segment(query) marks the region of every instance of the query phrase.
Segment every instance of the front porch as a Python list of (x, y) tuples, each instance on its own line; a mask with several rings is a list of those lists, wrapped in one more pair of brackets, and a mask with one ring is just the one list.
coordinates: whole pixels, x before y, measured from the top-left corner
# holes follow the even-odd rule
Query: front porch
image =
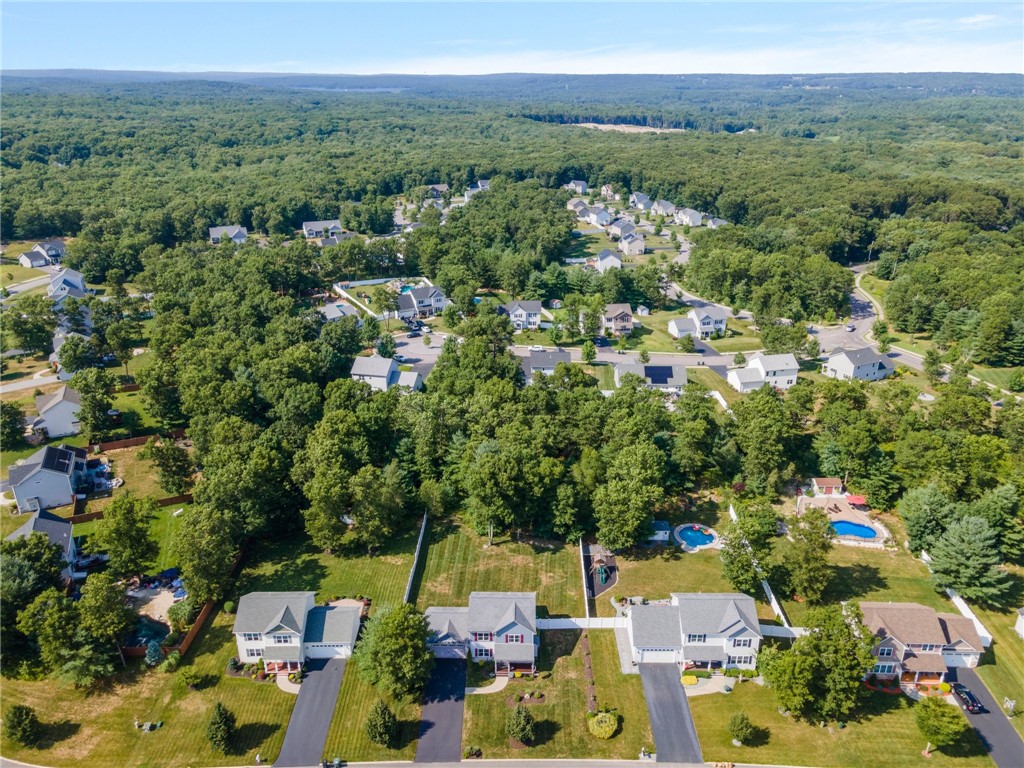
[(523, 675), (534, 675), (536, 672), (536, 667), (534, 663), (529, 663), (495, 660), (494, 665), (495, 678), (506, 677), (514, 677), (515, 673), (519, 672)]
[(265, 661), (265, 672), (269, 675), (285, 675), (301, 671), (301, 662), (297, 661)]

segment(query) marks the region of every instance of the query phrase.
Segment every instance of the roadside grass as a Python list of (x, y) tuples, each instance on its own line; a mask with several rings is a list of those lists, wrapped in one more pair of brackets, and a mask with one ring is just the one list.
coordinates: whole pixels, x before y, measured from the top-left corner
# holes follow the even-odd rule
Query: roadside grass
[(584, 608), (579, 553), (574, 546), (552, 541), (516, 541), (506, 535), (496, 535), (493, 545), (488, 546), (487, 537), (476, 534), (467, 526), (456, 521), (432, 520), (429, 535), (429, 544), (417, 585), (417, 605), (422, 611), (431, 606), (466, 606), (472, 591), (537, 591), (538, 616), (581, 616)]
[[(999, 704), (1006, 698), (1017, 701), (1016, 713), (1010, 720), (1016, 730), (1024, 737), (1024, 648), (1024, 644), (1014, 629), (1017, 613), (1014, 607), (1001, 611), (982, 608), (972, 604), (972, 609), (993, 637), (993, 643), (983, 656), (976, 670)], [(1013, 588), (1008, 604), (1015, 607), (1024, 603), (1024, 568), (1009, 564), (1004, 567), (1012, 576)]]
[(48, 356), (43, 354), (9, 357), (4, 360), (3, 372), (0, 376), (0, 381), (5, 383), (23, 380), (30, 377), (34, 374), (49, 369)]
[[(506, 689), (498, 694), (466, 696), (463, 746), (479, 746), (485, 759), (545, 759), (574, 757), (580, 759), (634, 759), (640, 750), (632, 748), (638, 740), (624, 732), (609, 740), (598, 740), (589, 733), (586, 723), (586, 689), (580, 631), (543, 631), (537, 667), (541, 678), (533, 680), (512, 680)], [(508, 703), (509, 696), (523, 695), (527, 691), (544, 692), (544, 702), (527, 705), (536, 722), (536, 738), (532, 746), (517, 749), (509, 745), (505, 730), (508, 713), (512, 711)]]
[(0, 259), (0, 286), (4, 287), (42, 277), (49, 277), (48, 273), (38, 269), (21, 265), (18, 261), (18, 255), (32, 249), (34, 243), (21, 242), (23, 243), (14, 243), (4, 246), (4, 254)]
[(757, 333), (751, 329), (750, 323), (728, 317), (727, 324), (728, 336), (715, 340), (709, 340), (704, 342), (720, 353), (748, 352), (763, 349), (763, 343)]
[[(869, 601), (914, 602), (942, 611), (952, 611), (950, 603), (934, 589), (926, 566), (904, 550), (879, 550), (835, 544), (829, 558), (833, 568), (832, 578), (823, 598), (822, 603), (836, 603), (849, 600)], [(806, 614), (809, 605), (796, 602), (787, 595), (781, 602), (792, 624), (799, 625)], [(787, 562), (791, 543), (781, 537), (777, 542), (775, 557), (778, 562)], [(892, 522), (888, 516), (881, 521), (888, 527)], [(896, 534), (897, 541), (901, 541), (900, 535)]]
[[(868, 698), (858, 721), (849, 722), (841, 729), (832, 724), (824, 728), (780, 715), (772, 691), (749, 681), (736, 686), (730, 695), (714, 694), (690, 698), (689, 702), (705, 761), (714, 762), (817, 766), (821, 768), (873, 768), (884, 765), (898, 766), (922, 763), (921, 752), (925, 745), (914, 720), (913, 704), (906, 696), (874, 693)], [(972, 728), (959, 746), (934, 751), (928, 765), (970, 768), (993, 765)], [(735, 712), (745, 712), (754, 726), (764, 730), (757, 746), (733, 747), (728, 730), (728, 721)]]
[(726, 402), (730, 407), (742, 399), (742, 395), (730, 386), (727, 381), (712, 370), (705, 367), (687, 367), (688, 381), (697, 382), (709, 390), (714, 390), (721, 393)]
[(621, 730), (612, 740), (622, 742), (623, 752), (627, 757), (638, 755), (643, 747), (650, 753), (655, 748), (641, 679), (638, 674), (624, 675), (620, 670), (614, 632), (610, 630), (589, 630), (587, 636), (589, 640), (596, 692), (599, 708), (609, 707), (616, 710), (622, 718)]
[(15, 403), (20, 404), (26, 414), (36, 414), (34, 400), (38, 389), (38, 394), (51, 394), (55, 392), (63, 386), (64, 382), (55, 382), (37, 386), (10, 391), (0, 392), (0, 403), (10, 404)]
[(1024, 366), (1001, 368), (992, 368), (984, 366), (975, 365), (970, 373), (985, 383), (992, 384), (1001, 389), (1008, 389), (1010, 378), (1017, 372), (1024, 371)]
[(396, 760), (411, 761), (415, 754), (421, 708), (419, 704), (387, 700), (399, 723), (399, 731), (394, 748), (382, 747), (369, 740), (365, 732), (365, 722), (374, 703), (381, 697), (374, 688), (363, 680), (354, 661), (349, 660), (335, 706), (334, 715), (326, 740), (324, 759), (330, 761), (339, 756), (344, 762)]
[(596, 379), (598, 388), (604, 391), (615, 390), (617, 387), (615, 383), (614, 372), (614, 365), (607, 363), (596, 363), (592, 366), (585, 366), (584, 368), (588, 374)]

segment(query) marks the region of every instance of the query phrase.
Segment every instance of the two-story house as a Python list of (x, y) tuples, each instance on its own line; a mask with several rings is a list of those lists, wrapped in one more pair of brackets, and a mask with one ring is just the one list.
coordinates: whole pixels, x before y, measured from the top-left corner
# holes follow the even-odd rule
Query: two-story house
[(713, 305), (692, 309), (686, 315), (696, 324), (699, 329), (701, 339), (707, 339), (716, 334), (723, 335), (726, 331), (728, 314), (725, 309)]
[(673, 217), (676, 211), (676, 206), (670, 202), (666, 200), (659, 199), (652, 204), (651, 208), (652, 214), (668, 217)]
[(612, 220), (612, 216), (607, 209), (600, 207), (590, 207), (587, 212), (586, 221), (595, 226), (604, 227), (610, 224)]
[(652, 205), (652, 201), (646, 194), (638, 192), (630, 193), (629, 200), (629, 207), (645, 211), (651, 209)]
[(958, 614), (937, 612), (933, 609), (916, 603), (860, 602), (864, 624), (877, 640), (872, 650), (876, 662), (867, 673), (908, 683), (941, 682), (950, 668), (976, 667), (984, 650), (983, 642), (971, 620)]
[(209, 228), (209, 235), (211, 244), (220, 244), (222, 241), (229, 240), (237, 244), (245, 243), (248, 235), (247, 229), (239, 225), (228, 225)]
[(66, 254), (66, 247), (62, 241), (52, 240), (54, 241), (43, 241), (35, 244), (32, 249), (19, 255), (19, 263), (25, 267), (36, 268), (51, 265), (59, 265)]
[(728, 668), (754, 669), (762, 636), (753, 597), (738, 593), (673, 593), (668, 604), (637, 605), (630, 608), (626, 626), (634, 663), (673, 663), (689, 668), (719, 669)]
[(630, 219), (620, 218), (613, 221), (608, 228), (608, 232), (610, 236), (620, 238), (630, 235), (636, 232), (636, 228), (634, 224)]
[(539, 637), (536, 626), (536, 592), (471, 592), (468, 607), (428, 607), (425, 613), (430, 632), (429, 647), (437, 658), (469, 658), (477, 661), (493, 660), (495, 674), (499, 676), (511, 675), (516, 670), (534, 672), (539, 646)]
[(640, 362), (619, 364), (614, 367), (614, 379), (617, 386), (621, 386), (623, 378), (628, 374), (636, 375), (643, 379), (646, 387), (676, 394), (681, 393), (687, 382), (687, 377), (685, 365), (666, 365), (644, 364)]
[(481, 179), (469, 185), (466, 189), (464, 195), (465, 201), (468, 202), (475, 195), (481, 192), (488, 190), (490, 186), (490, 179)]
[(447, 305), (448, 301), (443, 291), (435, 286), (419, 286), (398, 295), (397, 316), (402, 319), (418, 317), (431, 317), (441, 314)]
[(618, 250), (627, 256), (635, 256), (642, 255), (646, 249), (646, 241), (643, 235), (637, 232), (633, 232), (622, 236), (617, 245)]
[(717, 229), (728, 224), (726, 220), (716, 217), (709, 217), (706, 222), (706, 226), (712, 229)]
[(439, 200), (450, 191), (449, 185), (444, 183), (427, 185), (426, 192), (429, 197), (435, 200)]
[(603, 184), (600, 189), (600, 193), (603, 198), (610, 200), (621, 200), (621, 194), (617, 193), (612, 184)]
[(598, 273), (603, 274), (609, 270), (622, 268), (622, 261), (614, 252), (608, 249), (603, 249), (592, 262), (592, 266)]
[(629, 304), (609, 304), (603, 309), (601, 327), (602, 332), (616, 336), (628, 335), (632, 333), (634, 325), (632, 311)]
[(704, 217), (703, 213), (691, 208), (682, 208), (675, 211), (674, 219), (677, 224), (693, 227), (697, 227), (701, 225)]
[(829, 377), (844, 380), (874, 381), (884, 379), (895, 371), (889, 361), (871, 349), (866, 347), (857, 349), (843, 350), (833, 353), (822, 365), (822, 373)]
[(329, 237), (336, 237), (344, 231), (339, 220), (321, 220), (304, 222), (303, 221), (302, 228), (304, 234), (307, 239), (311, 239)]
[(778, 389), (788, 389), (796, 383), (800, 366), (792, 354), (767, 355), (760, 353), (755, 353), (749, 357), (746, 367), (730, 370), (727, 375), (727, 381), (733, 388), (742, 393), (752, 392), (767, 384)]
[(513, 326), (518, 330), (536, 330), (540, 325), (542, 313), (542, 303), (538, 301), (514, 301), (499, 307), (499, 314), (503, 314), (508, 316)]
[(18, 509), (22, 512), (32, 512), (72, 504), (78, 489), (85, 479), (87, 454), (85, 449), (62, 444), (42, 448), (28, 458), (9, 468), (9, 484), (14, 494)]
[(72, 297), (81, 299), (89, 295), (84, 276), (78, 271), (71, 269), (64, 269), (51, 278), (47, 290), (47, 295), (53, 302), (60, 302), (66, 298)]
[(33, 431), (48, 438), (52, 438), (78, 434), (80, 430), (79, 414), (81, 407), (81, 400), (77, 391), (65, 385), (51, 395), (41, 395), (35, 398), (36, 409), (39, 415), (32, 423)]
[(564, 187), (568, 190), (576, 194), (583, 195), (587, 194), (588, 188), (587, 182), (583, 180), (572, 180)]
[(262, 657), (267, 674), (286, 674), (298, 671), (306, 659), (348, 658), (351, 654), (358, 636), (362, 614), (361, 606), (335, 605), (315, 606), (315, 592), (252, 592), (242, 596), (239, 602), (233, 628), (239, 660), (243, 663), (255, 663)]
[(375, 353), (370, 356), (359, 356), (354, 359), (350, 375), (353, 380), (362, 381), (369, 384), (374, 389), (380, 391), (386, 391), (398, 382), (399, 374), (398, 364), (392, 359), (381, 356)]

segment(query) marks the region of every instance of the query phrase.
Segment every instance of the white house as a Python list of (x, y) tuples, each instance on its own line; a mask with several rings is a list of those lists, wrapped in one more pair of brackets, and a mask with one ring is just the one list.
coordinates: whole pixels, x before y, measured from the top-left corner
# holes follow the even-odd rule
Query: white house
[(481, 179), (469, 185), (464, 193), (465, 201), (468, 202), (474, 195), (489, 189), (490, 183), (490, 179)]
[(651, 208), (652, 214), (668, 217), (674, 216), (676, 209), (675, 205), (668, 201), (659, 199), (652, 204)]
[(243, 663), (255, 663), (262, 657), (267, 674), (286, 674), (297, 671), (306, 659), (348, 658), (352, 652), (358, 636), (362, 612), (361, 606), (315, 605), (315, 592), (305, 592), (253, 592), (243, 595), (239, 601), (233, 628), (239, 660)]
[(244, 243), (248, 237), (247, 229), (239, 225), (228, 225), (209, 228), (209, 235), (211, 244), (218, 244), (225, 240), (230, 240), (238, 244)]
[(621, 200), (621, 194), (615, 192), (613, 185), (609, 184), (603, 184), (600, 189), (600, 193), (603, 198), (610, 200)]
[(567, 184), (565, 188), (575, 193), (576, 194), (583, 195), (587, 194), (588, 188), (586, 181), (580, 180), (572, 180)]
[(72, 525), (69, 520), (45, 511), (39, 511), (31, 515), (26, 523), (5, 538), (8, 542), (36, 534), (40, 534), (46, 537), (50, 543), (59, 547), (62, 553), (64, 561), (73, 567), (64, 572), (65, 578), (70, 578), (74, 564), (78, 556), (78, 552), (72, 530)]
[(674, 338), (681, 338), (684, 336), (691, 336), (696, 339), (701, 338), (699, 325), (690, 317), (681, 317), (672, 319), (668, 323), (668, 333)]
[(726, 220), (719, 218), (715, 217), (711, 217), (707, 220), (706, 225), (711, 229), (715, 229), (719, 228), (728, 224)]
[(539, 647), (539, 637), (536, 627), (536, 592), (471, 592), (468, 607), (429, 607), (425, 612), (430, 632), (429, 647), (437, 658), (471, 658), (475, 660), (493, 660), (495, 675), (506, 676), (517, 670), (533, 672)]
[(874, 381), (883, 379), (895, 372), (893, 366), (883, 357), (870, 348), (865, 347), (851, 350), (843, 350), (833, 353), (822, 365), (822, 373), (833, 378), (845, 380)]
[(612, 219), (611, 215), (606, 209), (599, 207), (592, 207), (587, 210), (586, 221), (595, 226), (604, 227), (611, 223)]
[(676, 223), (681, 225), (695, 227), (700, 226), (703, 221), (703, 214), (691, 208), (681, 208), (676, 211), (674, 217)]
[(632, 221), (623, 217), (612, 222), (607, 229), (610, 236), (621, 238), (636, 232), (636, 228)]
[(78, 434), (80, 430), (79, 414), (81, 407), (80, 397), (77, 391), (65, 385), (56, 392), (50, 395), (42, 395), (35, 398), (35, 405), (39, 415), (32, 423), (32, 430), (51, 438)]
[(443, 291), (435, 286), (420, 286), (399, 294), (397, 316), (403, 319), (418, 317), (430, 317), (441, 314), (447, 305), (448, 301)]
[(628, 613), (627, 628), (634, 663), (664, 663), (679, 664), (687, 668), (721, 669), (726, 668), (754, 669), (762, 637), (753, 598), (739, 593), (673, 593), (668, 604), (634, 605)]
[(375, 353), (371, 357), (361, 356), (354, 359), (350, 376), (354, 380), (367, 382), (374, 390), (385, 391), (397, 383), (399, 372), (397, 364), (393, 359), (380, 356)]
[(864, 624), (877, 640), (872, 652), (876, 662), (868, 674), (897, 679), (903, 682), (941, 682), (950, 668), (976, 667), (984, 650), (983, 643), (972, 621), (958, 614), (937, 612), (932, 608), (913, 603), (860, 602)]
[(636, 375), (643, 379), (646, 387), (672, 393), (681, 393), (687, 382), (687, 377), (685, 365), (663, 365), (636, 363), (617, 364), (614, 368), (614, 379), (617, 387), (621, 385), (622, 379), (628, 374)]
[(334, 322), (346, 317), (355, 317), (357, 320), (357, 327), (362, 327), (363, 323), (360, 314), (357, 309), (346, 302), (342, 301), (335, 301), (327, 304), (317, 309), (317, 312), (323, 316), (326, 322)]
[(619, 241), (617, 247), (620, 252), (627, 256), (635, 256), (642, 255), (646, 249), (646, 244), (644, 236), (635, 232), (624, 236)]
[(339, 235), (344, 231), (339, 220), (321, 220), (315, 221), (303, 222), (302, 229), (304, 234), (307, 239), (330, 237), (335, 237)]
[(723, 335), (726, 331), (728, 314), (725, 309), (712, 305), (704, 307), (691, 309), (687, 316), (696, 324), (700, 331), (700, 339), (707, 339), (716, 333)]
[(21, 254), (18, 258), (19, 264), (27, 268), (37, 268), (44, 267), (50, 264), (49, 259), (44, 255), (33, 250)]
[(639, 192), (633, 192), (629, 198), (629, 207), (646, 211), (652, 208), (652, 202), (648, 196)]
[(414, 391), (420, 391), (423, 387), (423, 380), (420, 373), (413, 371), (399, 371), (395, 386), (405, 390)]
[(727, 376), (728, 383), (742, 393), (754, 391), (766, 384), (778, 389), (788, 389), (796, 383), (799, 370), (799, 366), (793, 354), (766, 355), (755, 352), (748, 360), (746, 367), (730, 370)]
[(85, 278), (80, 272), (72, 269), (64, 269), (51, 278), (47, 290), (47, 295), (56, 302), (68, 297), (83, 298), (87, 295), (87, 290)]
[(499, 307), (499, 313), (507, 315), (514, 327), (518, 330), (536, 330), (540, 325), (542, 313), (542, 303), (538, 301), (514, 301)]
[(604, 249), (598, 255), (593, 263), (593, 267), (598, 273), (603, 274), (611, 269), (622, 269), (622, 261), (614, 252), (608, 249)]
[(14, 494), (18, 509), (22, 512), (33, 512), (74, 503), (76, 491), (85, 478), (87, 454), (85, 449), (62, 445), (42, 448), (25, 460), (9, 468), (9, 484)]
[(560, 363), (571, 364), (571, 357), (568, 350), (556, 349), (552, 350), (536, 351), (530, 352), (529, 356), (522, 359), (522, 365), (527, 383), (531, 383), (537, 374), (543, 374), (549, 376), (554, 374), (556, 366)]

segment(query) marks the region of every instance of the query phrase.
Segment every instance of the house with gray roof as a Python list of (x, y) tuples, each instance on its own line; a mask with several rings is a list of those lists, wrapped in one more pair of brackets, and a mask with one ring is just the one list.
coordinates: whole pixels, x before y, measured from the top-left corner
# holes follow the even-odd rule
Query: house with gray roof
[(508, 316), (514, 328), (518, 330), (536, 330), (540, 325), (542, 314), (542, 303), (538, 301), (513, 301), (498, 308), (498, 313)]
[(560, 363), (571, 364), (571, 357), (569, 351), (561, 349), (534, 351), (522, 359), (522, 365), (526, 382), (531, 383), (536, 375), (541, 374), (549, 376), (554, 374), (556, 366)]
[(821, 372), (827, 376), (843, 380), (874, 381), (883, 379), (894, 373), (894, 366), (885, 358), (870, 348), (865, 347), (856, 349), (842, 350), (833, 353), (822, 365)]
[(415, 317), (431, 317), (441, 314), (449, 302), (441, 288), (431, 285), (426, 285), (412, 288), (398, 296), (398, 306), (397, 315), (401, 320)]
[(242, 596), (239, 602), (233, 628), (239, 660), (243, 663), (255, 663), (262, 657), (268, 674), (286, 674), (298, 671), (305, 660), (314, 659), (347, 658), (351, 655), (358, 636), (363, 608), (357, 605), (315, 605), (315, 592), (252, 592)]
[(491, 183), (489, 179), (481, 179), (467, 186), (464, 195), (465, 201), (468, 203), (473, 196), (481, 192), (487, 191), (489, 188)]
[(435, 184), (427, 185), (426, 189), (427, 193), (432, 199), (441, 199), (450, 189), (448, 184), (439, 183)]
[(652, 207), (652, 202), (646, 194), (638, 192), (630, 193), (629, 200), (629, 206), (632, 208), (638, 209), (646, 211)]
[(313, 221), (303, 222), (302, 227), (303, 232), (306, 238), (310, 239), (330, 237), (335, 237), (339, 235), (344, 231), (339, 220), (319, 220)]
[(615, 253), (609, 249), (605, 249), (601, 251), (593, 262), (593, 267), (599, 274), (603, 274), (609, 270), (622, 268), (622, 261)]
[(701, 339), (707, 339), (715, 334), (724, 335), (727, 328), (728, 313), (724, 308), (713, 305), (690, 309), (687, 316), (698, 326)]
[(14, 494), (18, 509), (22, 512), (33, 512), (73, 504), (77, 490), (85, 478), (87, 453), (84, 449), (62, 444), (58, 446), (45, 446), (31, 456), (10, 467), (8, 481)]
[(64, 385), (54, 393), (47, 395), (41, 395), (35, 398), (35, 406), (39, 415), (31, 424), (33, 431), (49, 438), (62, 437), (80, 433), (80, 424), (78, 416), (81, 408), (81, 402), (79, 394), (76, 390)]
[[(74, 564), (78, 555), (77, 548), (72, 531), (72, 525), (70, 521), (46, 511), (39, 511), (31, 515), (26, 523), (6, 537), (7, 542), (37, 534), (45, 536), (50, 544), (58, 546), (62, 552), (64, 560), (70, 565)], [(65, 577), (69, 578), (72, 570), (68, 569), (65, 573)]]
[(398, 366), (394, 359), (383, 357), (375, 353), (371, 357), (361, 356), (354, 359), (350, 376), (354, 380), (367, 382), (373, 389), (380, 391), (386, 391), (398, 382), (399, 374)]
[(80, 272), (72, 269), (64, 269), (51, 278), (47, 290), (48, 297), (55, 302), (70, 296), (83, 299), (88, 293), (85, 278)]
[(646, 244), (645, 237), (638, 232), (634, 231), (621, 237), (617, 246), (618, 250), (627, 256), (635, 256), (642, 255), (646, 249)]
[(604, 227), (611, 223), (612, 217), (608, 210), (599, 206), (595, 206), (587, 209), (585, 217), (587, 222), (595, 226)]
[(33, 246), (30, 252), (38, 254), (46, 258), (47, 262), (54, 265), (59, 264), (66, 254), (66, 247), (64, 243), (58, 240), (50, 240), (37, 243)]
[(429, 645), (436, 658), (469, 658), (477, 661), (492, 660), (496, 676), (510, 675), (517, 670), (534, 672), (539, 645), (536, 616), (536, 592), (472, 592), (467, 607), (429, 607), (425, 613), (430, 630)]
[(640, 377), (647, 388), (677, 394), (681, 393), (687, 382), (687, 377), (685, 365), (669, 365), (634, 363), (625, 363), (614, 366), (614, 377), (616, 386), (621, 386), (623, 378), (630, 374)]
[(696, 338), (701, 338), (699, 324), (690, 317), (679, 317), (668, 321), (667, 328), (669, 334), (674, 338), (678, 339), (684, 336), (690, 336)]
[(50, 264), (50, 260), (44, 255), (32, 250), (19, 255), (18, 260), (20, 265), (29, 268), (37, 268), (44, 267)]
[(755, 353), (748, 357), (746, 367), (730, 370), (727, 375), (727, 381), (733, 388), (742, 393), (754, 391), (767, 384), (777, 389), (788, 389), (798, 381), (799, 365), (795, 357), (791, 353), (771, 355)]
[(674, 219), (677, 224), (694, 227), (701, 226), (704, 217), (703, 213), (691, 208), (682, 208), (675, 211)]
[(668, 217), (673, 217), (676, 211), (676, 206), (667, 200), (659, 199), (652, 204), (651, 210), (653, 214)]
[(668, 603), (637, 605), (630, 608), (626, 626), (634, 663), (673, 663), (688, 668), (719, 669), (732, 668), (753, 669), (762, 638), (753, 597), (738, 593), (673, 593)]
[(326, 322), (334, 322), (340, 320), (345, 317), (355, 317), (357, 320), (357, 326), (362, 328), (363, 322), (359, 312), (351, 305), (343, 301), (335, 301), (327, 304), (317, 309), (317, 312), (324, 318)]
[(248, 237), (247, 229), (239, 225), (229, 225), (209, 228), (209, 232), (210, 242), (215, 245), (220, 243), (225, 240), (230, 240), (238, 244), (244, 243)]
[(710, 217), (706, 222), (706, 226), (711, 229), (717, 229), (728, 224), (726, 220), (720, 218), (714, 217)]
[(619, 218), (612, 222), (607, 229), (610, 236), (621, 238), (636, 232), (636, 228), (634, 224), (631, 220), (624, 218)]
[(564, 187), (568, 190), (576, 194), (583, 195), (587, 194), (588, 188), (587, 182), (583, 180), (572, 180)]

